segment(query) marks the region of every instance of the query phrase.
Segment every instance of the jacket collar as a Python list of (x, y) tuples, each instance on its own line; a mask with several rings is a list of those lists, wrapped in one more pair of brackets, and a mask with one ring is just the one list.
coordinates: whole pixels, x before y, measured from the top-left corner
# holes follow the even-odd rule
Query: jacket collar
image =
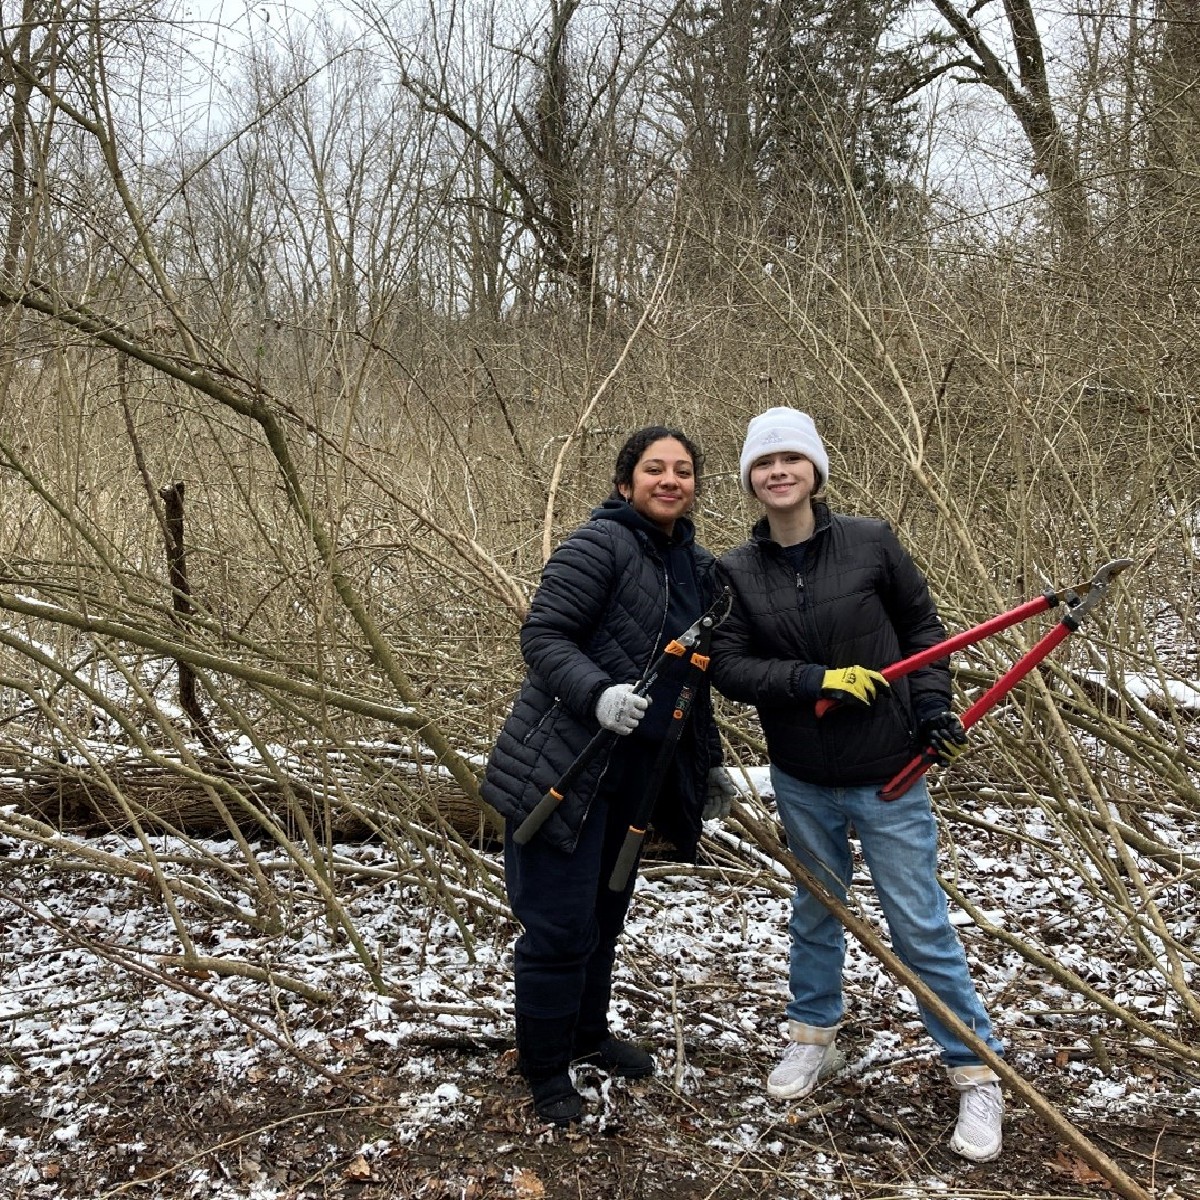
[[(768, 519), (764, 514), (754, 525), (751, 531), (751, 540), (763, 549), (769, 549), (775, 552), (782, 552), (782, 547), (771, 537)], [(826, 503), (819, 500), (813, 500), (814, 530), (810, 541), (814, 542), (829, 529), (832, 523), (832, 515)]]
[(694, 525), (690, 518), (682, 517), (676, 520), (672, 534), (668, 535), (659, 527), (640, 514), (625, 499), (610, 497), (591, 512), (591, 519), (613, 521), (630, 529), (635, 533), (648, 540), (651, 546), (660, 551), (667, 551), (674, 547), (688, 546), (694, 542), (695, 534)]

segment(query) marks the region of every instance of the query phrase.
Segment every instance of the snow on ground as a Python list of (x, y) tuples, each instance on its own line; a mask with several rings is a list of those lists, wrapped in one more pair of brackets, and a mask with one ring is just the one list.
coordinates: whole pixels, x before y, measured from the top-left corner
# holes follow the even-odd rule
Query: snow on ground
[[(182, 949), (152, 886), (71, 867), (63, 860), (15, 842), (0, 843), (0, 1029), (0, 1197), (83, 1195), (68, 1180), (106, 1196), (122, 1194), (138, 1180), (170, 1180), (173, 1195), (274, 1199), (313, 1194), (283, 1175), (236, 1132), (239, 1106), (271, 1089), (319, 1105), (350, 1077), (366, 1093), (387, 1079), (387, 1120), (349, 1146), (319, 1125), (307, 1153), (346, 1180), (393, 1156), (509, 1121), (513, 1130), (494, 1147), (501, 1159), (530, 1137), (527, 1112), (517, 1121), (520, 1081), (498, 1082), (510, 1040), (512, 924), (496, 904), (429, 912), (414, 889), (352, 869), (390, 866), (378, 845), (340, 846), (341, 894), (375, 963), (394, 987), (391, 998), (376, 995), (362, 962), (297, 886), (286, 933), (268, 939), (183, 901), (180, 910), (201, 954), (260, 965), (332, 995), (323, 1005), (246, 977), (188, 975), (162, 959)], [(651, 864), (639, 887), (619, 963), (614, 1030), (656, 1047), (661, 1091), (645, 1096), (603, 1076), (580, 1078), (592, 1106), (583, 1133), (599, 1137), (655, 1103), (681, 1113), (672, 1123), (728, 1174), (750, 1158), (791, 1172), (778, 1197), (843, 1194), (847, 1157), (828, 1144), (800, 1143), (760, 1084), (778, 1050), (786, 983), (786, 896), (767, 876)], [(1031, 967), (1015, 951), (989, 942), (956, 910), (978, 984), (1019, 1071), (1051, 1080), (1069, 1117), (1110, 1127), (1185, 1128), (1200, 1136), (1200, 1073), (1194, 1064), (1166, 1064), (1161, 1049), (1112, 1025), (1100, 1010)], [(1002, 845), (969, 832), (960, 845), (955, 867), (977, 906), (1000, 925), (1048, 933), (1062, 962), (1162, 1027), (1178, 1031), (1178, 1011), (1158, 975), (1130, 967), (1120, 942), (1107, 935), (1093, 898)], [(870, 1118), (917, 1196), (946, 1191), (954, 1175), (885, 1130), (918, 1128), (944, 1089), (910, 997), (853, 941), (846, 962), (848, 1066), (838, 1096), (891, 1096)], [(163, 1131), (138, 1120), (138, 1111), (211, 1114), (215, 1096), (238, 1148), (236, 1169), (214, 1152), (221, 1129), (192, 1129), (193, 1154), (161, 1159)], [(225, 878), (185, 845), (159, 839), (154, 848), (175, 874), (233, 895), (230, 879), (244, 871), (231, 844), (208, 842), (202, 850), (235, 867)], [(1200, 1193), (1200, 1167), (1194, 1157), (1172, 1167), (1181, 1195)], [(137, 857), (137, 843), (109, 836), (87, 844), (112, 855)], [(469, 1051), (464, 1068), (450, 1076), (446, 1048)], [(879, 913), (864, 886), (861, 907), (879, 929)], [(523, 1177), (514, 1165), (502, 1177), (514, 1196)]]
[[(1128, 694), (1139, 700), (1161, 700), (1167, 697), (1179, 710), (1193, 713), (1200, 712), (1200, 686), (1181, 680), (1127, 672), (1120, 679)], [(1108, 685), (1108, 675), (1103, 671), (1089, 670), (1081, 673), (1083, 679), (1102, 687)]]

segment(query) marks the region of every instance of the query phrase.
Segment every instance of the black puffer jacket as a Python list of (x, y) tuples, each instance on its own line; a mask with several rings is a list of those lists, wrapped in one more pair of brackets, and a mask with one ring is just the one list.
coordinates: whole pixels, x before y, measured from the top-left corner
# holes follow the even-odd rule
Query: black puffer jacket
[(783, 548), (771, 539), (765, 517), (753, 529), (751, 540), (721, 556), (718, 569), (734, 591), (733, 611), (713, 636), (712, 682), (725, 696), (757, 706), (771, 761), (795, 778), (820, 786), (868, 785), (889, 780), (912, 756), (919, 717), (950, 707), (949, 665), (940, 662), (897, 681), (868, 708), (846, 703), (818, 720), (814, 708), (825, 669), (858, 665), (878, 670), (946, 637), (924, 578), (885, 521), (831, 514), (825, 504), (815, 503), (816, 528), (799, 573)]
[[(549, 559), (520, 634), (521, 648), (529, 671), (488, 761), (482, 792), (486, 801), (508, 819), (520, 823), (600, 729), (593, 713), (600, 695), (609, 685), (639, 680), (666, 643), (694, 621), (717, 593), (714, 557), (694, 543), (691, 521), (679, 520), (671, 540), (622, 501), (608, 501), (561, 544)], [(655, 825), (686, 857), (693, 857), (699, 839), (707, 770), (722, 760), (707, 682), (695, 700), (677, 771), (683, 811), (656, 813)], [(539, 832), (561, 850), (571, 852), (609, 760), (605, 753), (586, 770)], [(673, 598), (683, 593), (699, 599), (699, 607), (683, 621)]]

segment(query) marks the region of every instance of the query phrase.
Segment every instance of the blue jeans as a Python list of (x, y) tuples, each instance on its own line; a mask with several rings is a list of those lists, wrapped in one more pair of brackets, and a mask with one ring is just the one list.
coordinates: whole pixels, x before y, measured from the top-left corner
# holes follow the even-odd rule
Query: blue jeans
[[(822, 787), (805, 783), (772, 766), (771, 775), (778, 810), (792, 854), (844, 902), (852, 875), (850, 827), (856, 832), (898, 957), (917, 974), (962, 1022), (998, 1053), (1003, 1051), (971, 980), (963, 947), (950, 921), (946, 896), (937, 881), (937, 828), (926, 787), (921, 781), (894, 802), (881, 802), (876, 786)], [(843, 1016), (842, 971), (846, 951), (842, 924), (803, 888), (796, 888), (790, 922), (790, 1002), (787, 1008), (788, 1019), (823, 1028), (837, 1027)], [(941, 1048), (944, 1065), (950, 1067), (979, 1064), (979, 1057), (929, 1012), (920, 1007), (923, 1024)]]

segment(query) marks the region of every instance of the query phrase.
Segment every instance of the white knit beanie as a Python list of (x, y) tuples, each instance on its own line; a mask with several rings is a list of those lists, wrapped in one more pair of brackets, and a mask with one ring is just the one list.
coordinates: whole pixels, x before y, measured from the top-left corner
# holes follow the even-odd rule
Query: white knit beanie
[(827, 453), (811, 417), (807, 414), (788, 407), (774, 407), (750, 419), (740, 458), (741, 483), (744, 490), (750, 493), (750, 469), (755, 460), (768, 454), (794, 452), (802, 454), (813, 463), (817, 474), (816, 490), (828, 482), (829, 463)]

